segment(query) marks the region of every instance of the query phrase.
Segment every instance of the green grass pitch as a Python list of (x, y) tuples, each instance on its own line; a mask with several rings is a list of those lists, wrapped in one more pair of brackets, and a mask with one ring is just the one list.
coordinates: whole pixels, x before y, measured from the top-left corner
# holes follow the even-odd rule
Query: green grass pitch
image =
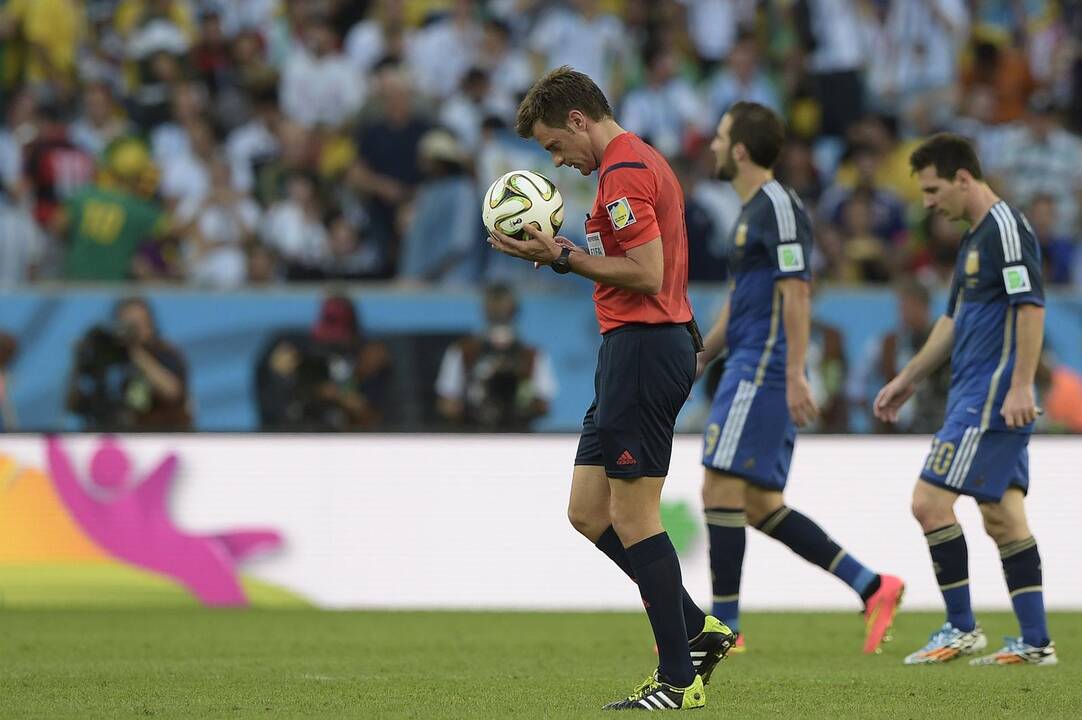
[[(543, 614), (322, 612), (311, 610), (237, 611), (212, 612), (196, 609), (114, 610), (8, 610), (0, 611), (0, 718), (419, 718), (612, 718), (597, 708), (631, 690), (652, 669), (655, 659), (644, 614)], [(937, 613), (902, 613), (884, 654), (867, 657), (859, 652), (863, 624), (857, 614), (750, 614), (743, 620), (750, 651), (723, 662), (708, 689), (708, 706), (693, 718), (905, 718), (937, 720), (948, 718), (1082, 718), (1082, 613), (1052, 613), (1050, 621), (1061, 659), (1059, 667), (972, 668), (960, 662), (940, 667), (903, 667), (900, 658), (923, 643), (927, 633), (941, 621)], [(1004, 612), (979, 614), (995, 648), (1000, 635), (1015, 631), (1013, 618)]]

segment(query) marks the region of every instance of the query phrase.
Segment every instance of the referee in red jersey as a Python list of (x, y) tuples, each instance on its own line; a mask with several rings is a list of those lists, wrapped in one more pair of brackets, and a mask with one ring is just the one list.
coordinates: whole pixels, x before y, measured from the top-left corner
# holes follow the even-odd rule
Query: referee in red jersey
[(599, 190), (585, 226), (588, 249), (579, 248), (563, 237), (554, 238), (527, 224), (528, 237), (520, 241), (498, 233), (489, 239), (495, 250), (550, 267), (558, 273), (575, 273), (595, 281), (594, 301), (602, 338), (595, 378), (595, 399), (586, 412), (574, 467), (569, 505), (569, 521), (637, 583), (658, 647), (659, 667), (631, 696), (605, 706), (612, 709), (687, 709), (705, 705), (704, 684), (735, 639), (729, 628), (702, 611), (684, 591), (677, 554), (660, 521), (660, 495), (669, 466), (676, 418), (694, 383), (697, 352), (703, 348), (687, 297), (688, 251), (682, 187), (663, 156), (639, 138), (619, 126), (603, 93), (589, 77), (564, 65), (535, 82), (518, 108), (517, 134), (535, 139), (552, 155), (555, 166), (573, 166), (584, 175), (598, 172)]

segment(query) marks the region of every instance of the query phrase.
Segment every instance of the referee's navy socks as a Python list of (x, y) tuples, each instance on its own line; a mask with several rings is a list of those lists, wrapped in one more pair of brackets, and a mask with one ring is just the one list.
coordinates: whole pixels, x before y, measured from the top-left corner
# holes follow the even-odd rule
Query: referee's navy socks
[(878, 589), (879, 581), (877, 574), (863, 565), (838, 545), (814, 521), (788, 506), (783, 506), (762, 521), (756, 528), (784, 544), (801, 557), (836, 576), (852, 588), (865, 602)]
[[(631, 580), (635, 582), (635, 577), (628, 554), (611, 524), (596, 542), (596, 547), (614, 562)], [(705, 614), (686, 591), (682, 589), (682, 603), (684, 619), (687, 634), (689, 639), (699, 634), (705, 626)]]
[(1035, 538), (1031, 537), (999, 546), (1001, 561), (1012, 604), (1020, 626), (1023, 641), (1032, 646), (1043, 647), (1049, 643), (1049, 639), (1043, 597), (1041, 561)]
[(976, 625), (971, 605), (968, 570), (968, 549), (961, 526), (956, 523), (925, 534), (933, 565), (947, 611), (947, 620), (956, 628), (965, 632), (972, 631)]
[(704, 509), (709, 539), (709, 553), (712, 581), (712, 614), (735, 632), (739, 632), (739, 593), (746, 542), (746, 515), (743, 508), (712, 507)]
[(662, 532), (632, 545), (626, 549), (654, 634), (659, 656), (659, 676), (666, 682), (678, 687), (688, 687), (696, 676), (690, 655), (682, 608), (682, 578), (677, 554), (666, 532)]

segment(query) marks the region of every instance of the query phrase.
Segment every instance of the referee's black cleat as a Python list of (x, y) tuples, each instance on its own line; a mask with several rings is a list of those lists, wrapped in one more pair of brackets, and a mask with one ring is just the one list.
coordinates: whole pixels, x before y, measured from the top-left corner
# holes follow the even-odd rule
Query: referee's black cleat
[(660, 680), (656, 670), (627, 698), (607, 704), (603, 709), (610, 710), (683, 710), (701, 708), (705, 706), (706, 698), (701, 676), (696, 675), (692, 684), (684, 688), (677, 687)]
[(713, 616), (707, 615), (703, 630), (688, 642), (693, 664), (697, 673), (701, 676), (704, 684), (708, 683), (713, 672), (719, 662), (725, 658), (736, 642), (737, 636), (729, 627)]

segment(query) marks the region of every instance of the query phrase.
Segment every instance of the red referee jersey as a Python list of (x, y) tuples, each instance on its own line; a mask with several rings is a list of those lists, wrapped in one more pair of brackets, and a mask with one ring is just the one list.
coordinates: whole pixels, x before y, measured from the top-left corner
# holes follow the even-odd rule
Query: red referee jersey
[(653, 296), (599, 284), (595, 284), (594, 299), (601, 333), (629, 323), (684, 323), (693, 317), (687, 296), (688, 274), (688, 245), (685, 221), (683, 191), (675, 175), (663, 156), (632, 133), (625, 132), (612, 140), (604, 151), (599, 172), (599, 185), (596, 199), (585, 228), (589, 250), (592, 255), (625, 256), (627, 251), (660, 237), (663, 246), (664, 264), (661, 292)]

